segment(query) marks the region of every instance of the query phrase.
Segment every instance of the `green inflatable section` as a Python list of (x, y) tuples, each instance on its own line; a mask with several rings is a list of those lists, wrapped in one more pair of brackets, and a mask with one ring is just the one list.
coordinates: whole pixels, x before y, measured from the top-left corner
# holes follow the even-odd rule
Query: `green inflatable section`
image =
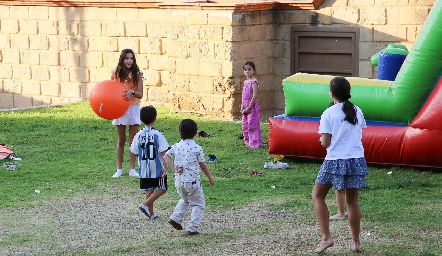
[[(434, 5), (421, 32), (392, 85), (380, 81), (378, 86), (368, 85), (355, 85), (352, 81), (351, 101), (362, 109), (367, 120), (409, 124), (417, 114), (442, 73), (442, 0), (438, 0)], [(285, 115), (292, 116), (319, 117), (331, 100), (329, 96), (329, 86), (330, 76), (312, 75), (325, 78), (325, 82), (309, 82), (307, 78), (303, 81), (298, 81), (296, 74), (283, 80), (283, 87), (286, 103)]]
[[(332, 76), (325, 76), (326, 80), (322, 83), (292, 82), (284, 81), (283, 84), (286, 97), (286, 115), (291, 116), (319, 117), (326, 108), (331, 100), (329, 93), (330, 91), (328, 82), (334, 77)], [(352, 86), (351, 93), (352, 97), (350, 101), (359, 106), (363, 110), (365, 118), (368, 120), (390, 120), (390, 113), (387, 111), (379, 111), (379, 109), (394, 109), (395, 105), (391, 98), (391, 87), (373, 86)], [(289, 100), (287, 95), (292, 95), (293, 100)], [(382, 106), (378, 105), (374, 102), (382, 103)]]

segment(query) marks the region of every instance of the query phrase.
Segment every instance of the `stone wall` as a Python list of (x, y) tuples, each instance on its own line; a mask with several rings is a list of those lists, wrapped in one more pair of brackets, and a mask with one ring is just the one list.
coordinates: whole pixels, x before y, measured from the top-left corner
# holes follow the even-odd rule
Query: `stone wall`
[(360, 77), (374, 78), (377, 74), (370, 62), (370, 57), (390, 43), (401, 43), (411, 47), (424, 22), (434, 1), (414, 0), (378, 1), (326, 0), (318, 10), (269, 10), (246, 12), (217, 9), (185, 9), (66, 7), (34, 6), (16, 6), (0, 5), (0, 78), (0, 109), (23, 108), (34, 106), (59, 104), (87, 100), (90, 90), (97, 82), (109, 79), (111, 70), (115, 68), (121, 49), (132, 48), (136, 54), (137, 62), (144, 74), (144, 96), (142, 104), (165, 105), (177, 112), (193, 112), (213, 118), (233, 118), (239, 116), (243, 78), (242, 63), (249, 58), (256, 63), (260, 86), (259, 99), (262, 119), (284, 112), (284, 99), (280, 80), (290, 75), (290, 27), (298, 26), (360, 27)]

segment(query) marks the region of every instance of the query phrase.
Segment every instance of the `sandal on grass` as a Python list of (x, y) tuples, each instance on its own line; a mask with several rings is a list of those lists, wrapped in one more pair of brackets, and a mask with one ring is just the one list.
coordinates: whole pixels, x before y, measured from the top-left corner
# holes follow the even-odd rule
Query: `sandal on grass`
[(330, 216), (329, 219), (332, 220), (345, 220), (347, 216), (344, 214), (343, 216), (336, 214), (337, 215)]
[(210, 137), (210, 134), (209, 134), (204, 131), (200, 131), (199, 133), (198, 131), (198, 136), (201, 137)]

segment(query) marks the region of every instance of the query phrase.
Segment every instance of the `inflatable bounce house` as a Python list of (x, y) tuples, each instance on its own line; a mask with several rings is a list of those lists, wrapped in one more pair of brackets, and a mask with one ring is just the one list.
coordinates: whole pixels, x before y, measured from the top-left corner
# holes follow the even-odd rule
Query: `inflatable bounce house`
[[(367, 128), (363, 129), (363, 141), (367, 163), (386, 165), (397, 165), (436, 168), (442, 168), (442, 11), (442, 0), (438, 0), (434, 5), (421, 32), (402, 65), (394, 81), (347, 77), (351, 85), (351, 101), (361, 108), (367, 121)], [(331, 100), (329, 96), (329, 83), (333, 76), (298, 73), (283, 80), (282, 84), (285, 98), (285, 114), (269, 118), (269, 154), (292, 156), (302, 158), (323, 159), (326, 153), (325, 149), (320, 145), (318, 132), (320, 116)]]

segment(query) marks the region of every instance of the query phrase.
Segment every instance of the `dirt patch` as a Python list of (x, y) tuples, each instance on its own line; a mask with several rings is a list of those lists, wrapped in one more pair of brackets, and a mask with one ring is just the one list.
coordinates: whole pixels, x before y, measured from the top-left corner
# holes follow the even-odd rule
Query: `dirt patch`
[[(285, 210), (271, 211), (265, 208), (265, 202), (235, 209), (223, 211), (206, 211), (200, 229), (201, 235), (187, 238), (184, 231), (173, 230), (166, 221), (173, 210), (170, 206), (176, 200), (169, 195), (162, 197), (155, 210), (160, 217), (150, 222), (138, 209), (136, 199), (132, 194), (123, 196), (104, 196), (88, 198), (79, 198), (54, 202), (49, 202), (37, 207), (8, 210), (1, 210), (0, 255), (74, 255), (79, 254), (116, 255), (136, 255), (149, 252), (149, 255), (304, 255), (311, 255), (320, 237), (313, 210), (304, 214)], [(331, 223), (332, 233), (337, 234), (335, 238), (336, 245), (328, 250), (329, 255), (348, 253), (350, 239), (348, 222)], [(183, 227), (188, 222), (186, 218)]]

